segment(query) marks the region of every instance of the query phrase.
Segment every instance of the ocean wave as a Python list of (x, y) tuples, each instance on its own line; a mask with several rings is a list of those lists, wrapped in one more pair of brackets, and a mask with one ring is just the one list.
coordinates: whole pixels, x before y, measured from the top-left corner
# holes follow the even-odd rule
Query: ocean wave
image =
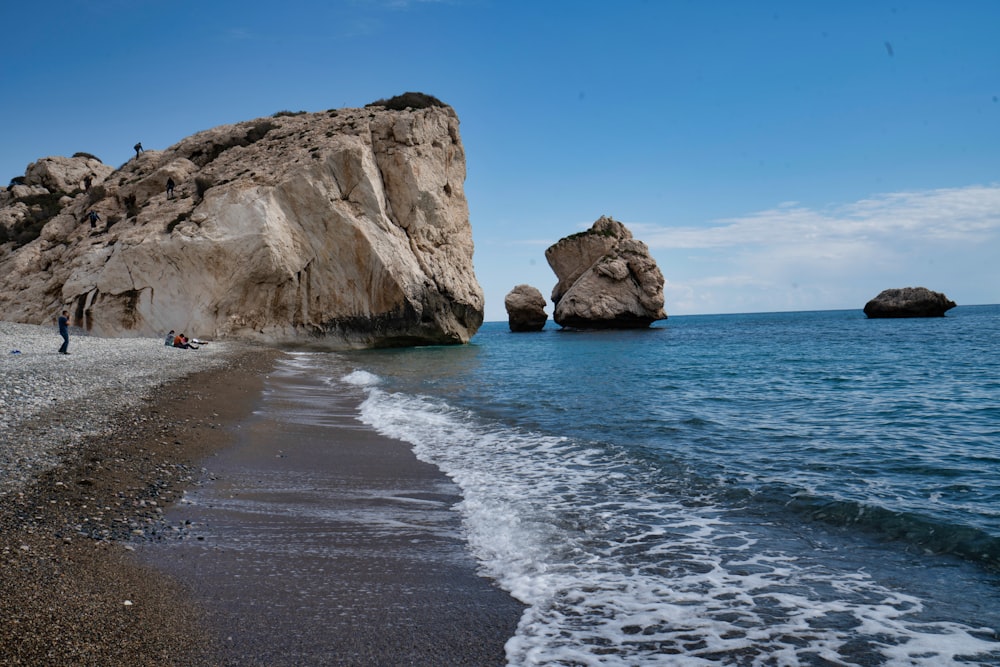
[(683, 656), (684, 664), (794, 665), (823, 664), (940, 665), (983, 659), (1000, 660), (1000, 643), (992, 630), (943, 620), (929, 613), (921, 597), (881, 584), (866, 571), (835, 567), (807, 544), (787, 549), (798, 538), (786, 535), (779, 541), (769, 519), (755, 522), (704, 495), (691, 495), (692, 487), (665, 474), (654, 462), (607, 444), (537, 433), (490, 421), (440, 400), (368, 386), (359, 418), (382, 433), (411, 443), (418, 458), (438, 466), (461, 487), (464, 499), (459, 505), (468, 542), (484, 573), (529, 606), (508, 646), (508, 661), (514, 665), (659, 665), (672, 656)]
[(868, 502), (834, 498), (786, 485), (770, 484), (755, 489), (731, 491), (728, 495), (734, 501), (738, 495), (757, 505), (756, 511), (773, 515), (775, 506), (780, 506), (781, 510), (795, 513), (808, 519), (836, 526), (849, 526), (853, 529), (863, 531), (879, 539), (899, 541), (929, 554), (947, 554), (957, 556), (1000, 572), (1000, 537), (976, 527), (957, 523), (949, 523), (937, 517), (917, 513), (896, 510)]
[(347, 384), (363, 387), (377, 386), (382, 380), (377, 375), (363, 370), (355, 370), (340, 379)]

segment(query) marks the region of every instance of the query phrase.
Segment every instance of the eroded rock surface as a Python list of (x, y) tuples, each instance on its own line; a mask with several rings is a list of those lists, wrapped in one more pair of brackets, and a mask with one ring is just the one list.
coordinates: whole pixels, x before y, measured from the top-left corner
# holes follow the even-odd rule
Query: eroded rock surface
[[(49, 167), (60, 159), (41, 160), (47, 168), (30, 168), (24, 184), (0, 191), (0, 222), (9, 241), (0, 246), (0, 318), (32, 324), (49, 323), (62, 308), (70, 311), (73, 323), (101, 335), (153, 335), (173, 329), (203, 338), (237, 338), (264, 341), (307, 341), (335, 345), (399, 345), (467, 342), (483, 321), (483, 294), (472, 269), (473, 244), (464, 190), (465, 158), (455, 111), (446, 106), (399, 110), (371, 107), (306, 114), (284, 114), (211, 129), (192, 136), (163, 151), (147, 150), (119, 169), (95, 179), (88, 192), (64, 191), (78, 175), (53, 176)], [(49, 215), (37, 239), (22, 244), (12, 237), (30, 215)], [(49, 207), (47, 214), (32, 203), (43, 198)], [(90, 210), (100, 215), (95, 228), (88, 223)], [(168, 178), (175, 186), (171, 197), (167, 191)]]
[(667, 317), (664, 310), (663, 275), (643, 242), (636, 240), (623, 224), (604, 215), (587, 231), (564, 238), (546, 250), (546, 259), (559, 280), (550, 297), (555, 305), (553, 319), (564, 328), (642, 328)]
[(508, 316), (509, 329), (513, 332), (530, 332), (539, 331), (543, 329), (547, 320), (547, 315), (545, 311), (546, 302), (544, 297), (538, 289), (530, 285), (522, 284), (517, 286), (505, 296), (505, 306)]

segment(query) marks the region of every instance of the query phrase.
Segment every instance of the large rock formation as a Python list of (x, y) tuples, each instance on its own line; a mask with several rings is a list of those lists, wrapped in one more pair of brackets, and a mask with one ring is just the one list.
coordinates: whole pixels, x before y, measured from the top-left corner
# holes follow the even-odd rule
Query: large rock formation
[[(30, 167), (24, 183), (0, 192), (0, 242), (13, 239), (0, 247), (0, 318), (28, 323), (49, 323), (61, 309), (70, 310), (74, 323), (101, 335), (154, 335), (173, 328), (197, 336), (375, 346), (467, 342), (483, 321), (483, 296), (472, 267), (473, 245), (464, 190), (465, 162), (457, 115), (447, 105), (400, 110), (372, 106), (308, 114), (286, 113), (200, 132), (161, 152), (145, 151), (112, 174), (96, 170), (89, 192), (69, 191), (78, 175), (67, 166), (59, 175)], [(30, 239), (32, 217), (48, 217), (35, 240)], [(91, 209), (101, 216), (94, 230), (86, 220)], [(166, 191), (168, 178), (176, 185), (171, 198)], [(49, 209), (37, 210), (40, 196)]]
[(516, 286), (505, 298), (505, 307), (508, 314), (508, 322), (511, 332), (530, 332), (541, 331), (544, 327), (547, 320), (547, 315), (545, 311), (546, 302), (541, 292), (537, 288), (524, 284)]
[(955, 302), (948, 299), (944, 294), (932, 291), (923, 287), (909, 287), (884, 290), (865, 305), (864, 310), (867, 317), (874, 318), (943, 317), (946, 311), (956, 306)]
[(559, 280), (550, 297), (555, 305), (553, 319), (564, 328), (645, 328), (656, 320), (665, 319), (663, 290), (664, 278), (644, 243), (633, 238), (631, 232), (621, 223), (605, 216), (597, 220), (589, 230), (562, 239), (546, 250), (546, 259)]
[(42, 187), (51, 192), (69, 192), (79, 189), (85, 190), (93, 184), (101, 182), (115, 170), (111, 166), (105, 165), (96, 157), (81, 153), (71, 158), (59, 157), (47, 157), (30, 164), (26, 170), (24, 179), (25, 185)]

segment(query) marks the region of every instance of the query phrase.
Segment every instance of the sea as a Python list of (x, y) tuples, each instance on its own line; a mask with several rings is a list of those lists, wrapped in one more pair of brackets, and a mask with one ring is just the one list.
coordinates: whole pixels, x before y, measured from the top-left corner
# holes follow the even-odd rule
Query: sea
[(671, 317), (641, 331), (567, 331), (550, 322), (541, 333), (511, 333), (505, 322), (486, 323), (468, 345), (333, 353), (298, 352), (287, 364), (359, 399), (356, 419), (381, 433), (408, 442), (418, 458), (439, 467), (459, 487), (462, 530), (480, 571), (527, 606), (506, 648), (508, 665), (895, 665), (1000, 665), (1000, 305), (961, 306), (933, 319), (867, 319), (860, 310)]

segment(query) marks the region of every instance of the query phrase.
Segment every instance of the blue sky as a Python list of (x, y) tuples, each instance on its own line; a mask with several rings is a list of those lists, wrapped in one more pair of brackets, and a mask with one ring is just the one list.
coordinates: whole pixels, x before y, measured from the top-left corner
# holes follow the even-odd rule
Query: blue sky
[(453, 105), (461, 120), (477, 275), (486, 293), (486, 320), (506, 320), (502, 297), (519, 282), (535, 285), (547, 296), (556, 281), (543, 256), (546, 246), (611, 214), (649, 245), (666, 279), (666, 310), (670, 315), (860, 307), (884, 288), (922, 285), (945, 293), (960, 304), (1000, 303), (1000, 1), (943, 2), (808, 2), (424, 0), (259, 3), (250, 1), (63, 0), (5, 5), (0, 53), (0, 179), (7, 181), (39, 157), (89, 151), (115, 167), (128, 160), (134, 142), (162, 149), (199, 130), (289, 110), (317, 111), (367, 103), (407, 91), (423, 91)]

